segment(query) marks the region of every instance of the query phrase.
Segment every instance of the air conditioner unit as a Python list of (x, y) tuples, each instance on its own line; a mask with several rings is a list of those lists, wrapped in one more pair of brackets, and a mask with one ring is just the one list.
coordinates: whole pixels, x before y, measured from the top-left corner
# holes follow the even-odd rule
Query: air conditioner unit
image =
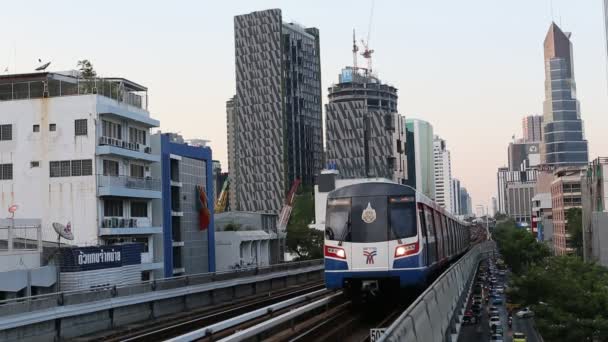
[(145, 153), (151, 153), (151, 147), (145, 147), (144, 150)]

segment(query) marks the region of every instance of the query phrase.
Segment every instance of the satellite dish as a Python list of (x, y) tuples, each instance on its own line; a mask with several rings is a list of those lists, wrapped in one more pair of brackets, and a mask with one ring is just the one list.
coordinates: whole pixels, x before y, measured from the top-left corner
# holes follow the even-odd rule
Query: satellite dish
[(55, 231), (62, 237), (68, 240), (73, 240), (74, 236), (71, 230), (71, 224), (69, 221), (66, 226), (60, 223), (54, 222), (52, 225)]
[(12, 205), (8, 208), (9, 213), (13, 214), (17, 211), (18, 207), (18, 205), (14, 204)]
[(35, 69), (37, 71), (44, 71), (51, 63), (52, 62), (48, 62), (44, 64)]

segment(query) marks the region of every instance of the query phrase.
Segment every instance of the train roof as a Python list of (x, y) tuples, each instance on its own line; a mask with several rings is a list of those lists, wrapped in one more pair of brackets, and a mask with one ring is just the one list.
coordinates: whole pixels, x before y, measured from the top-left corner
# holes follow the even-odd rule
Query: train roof
[(379, 180), (377, 181), (353, 184), (338, 188), (330, 192), (326, 198), (331, 199), (348, 197), (371, 196), (416, 196), (417, 202), (423, 203), (466, 226), (469, 226), (469, 224), (450, 213), (424, 194), (418, 191), (414, 188), (408, 185), (400, 184), (392, 182)]

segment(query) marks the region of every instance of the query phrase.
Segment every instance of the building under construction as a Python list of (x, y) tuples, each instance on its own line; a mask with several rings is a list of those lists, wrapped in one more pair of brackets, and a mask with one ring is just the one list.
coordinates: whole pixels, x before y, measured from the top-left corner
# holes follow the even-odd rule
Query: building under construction
[[(339, 76), (339, 83), (332, 86), (328, 89), (329, 102), (326, 106), (327, 150), (328, 163), (334, 165), (340, 172), (341, 178), (381, 177), (392, 179), (400, 183), (404, 183), (407, 175), (407, 165), (405, 151), (405, 145), (406, 137), (404, 119), (397, 111), (397, 88), (382, 83), (379, 78), (373, 75), (368, 62), (369, 68), (345, 67)], [(353, 55), (358, 50), (354, 46)]]

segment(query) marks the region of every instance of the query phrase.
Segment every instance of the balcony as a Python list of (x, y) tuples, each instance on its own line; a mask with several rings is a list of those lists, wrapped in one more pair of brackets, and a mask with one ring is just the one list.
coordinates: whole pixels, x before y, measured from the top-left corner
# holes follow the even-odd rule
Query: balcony
[(104, 217), (101, 222), (101, 226), (99, 230), (99, 236), (124, 235), (143, 235), (162, 234), (162, 227), (158, 226), (153, 226), (148, 218), (134, 218), (112, 217)]
[(98, 196), (130, 197), (137, 198), (158, 199), (162, 198), (161, 187), (161, 182), (159, 179), (141, 178), (126, 176), (97, 175)]
[(160, 155), (151, 154), (151, 147), (125, 141), (103, 136), (99, 138), (99, 144), (96, 149), (96, 155), (113, 155), (152, 162), (160, 162)]

